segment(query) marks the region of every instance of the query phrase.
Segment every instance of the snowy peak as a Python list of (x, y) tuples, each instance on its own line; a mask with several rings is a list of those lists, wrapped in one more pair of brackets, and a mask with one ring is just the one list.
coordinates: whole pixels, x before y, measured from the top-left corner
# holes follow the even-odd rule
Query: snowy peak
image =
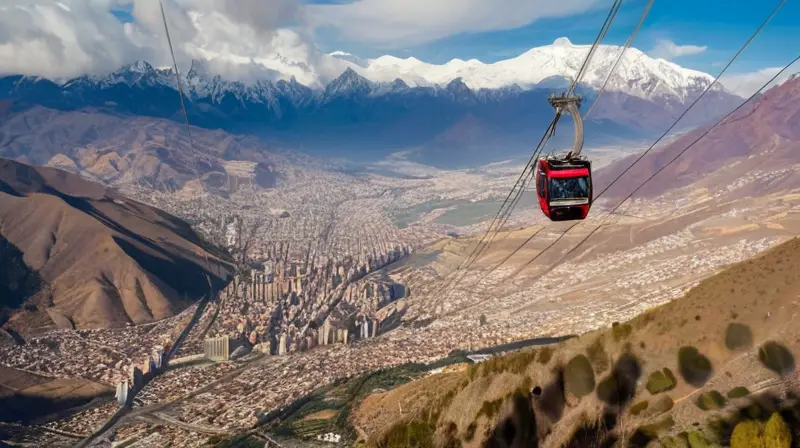
[(373, 87), (373, 83), (357, 73), (353, 69), (348, 67), (341, 75), (329, 83), (325, 90), (324, 96), (330, 98), (336, 96), (351, 94), (360, 94), (364, 95), (369, 94)]
[[(532, 87), (545, 83), (543, 87), (571, 79), (576, 75), (590, 49), (591, 45), (575, 45), (565, 37), (559, 37), (553, 44), (534, 48), (514, 58), (489, 64), (473, 59), (467, 61), (455, 59), (440, 65), (425, 63), (414, 58), (401, 59), (391, 56), (384, 56), (371, 60), (361, 74), (375, 81), (385, 81), (399, 77), (411, 85), (446, 85), (453, 80), (459, 78), (471, 89), (496, 89), (513, 85)], [(606, 87), (610, 91), (624, 92), (641, 98), (652, 100), (674, 97), (681, 101), (706, 87), (714, 81), (713, 77), (704, 73), (684, 68), (664, 60), (651, 58), (635, 48), (630, 48), (625, 53)], [(619, 46), (600, 45), (581, 83), (599, 90), (623, 48)]]
[(552, 46), (557, 47), (569, 47), (573, 46), (572, 42), (566, 37), (560, 37), (556, 39), (555, 39), (552, 45)]
[[(301, 51), (292, 51), (290, 59), (277, 53), (242, 64), (233, 64), (219, 56), (208, 61), (193, 60), (190, 69), (181, 73), (181, 81), (191, 98), (209, 98), (214, 102), (221, 102), (229, 98), (277, 107), (276, 98), (282, 95), (290, 98), (293, 105), (306, 102), (314, 89), (320, 97), (329, 98), (346, 95), (377, 95), (403, 92), (418, 87), (433, 87), (432, 92), (443, 92), (456, 98), (466, 99), (477, 94), (487, 97), (500, 97), (533, 88), (563, 89), (577, 73), (591, 45), (575, 45), (565, 37), (558, 37), (552, 44), (530, 49), (517, 57), (492, 63), (485, 63), (475, 59), (454, 59), (442, 64), (431, 64), (412, 57), (403, 58), (387, 55), (365, 61), (342, 50), (324, 54), (311, 47), (300, 47)], [(623, 93), (647, 100), (673, 104), (684, 103), (714, 82), (714, 78), (708, 74), (684, 68), (663, 59), (655, 59), (634, 48), (630, 48), (625, 53), (606, 86), (607, 91)], [(162, 86), (175, 88), (175, 76), (172, 69), (155, 68), (147, 62), (140, 61), (125, 66), (105, 76), (84, 76), (67, 82), (75, 91), (96, 86), (106, 89), (120, 83), (139, 87)], [(582, 81), (581, 90), (599, 90), (622, 50), (620, 46), (600, 45)], [(715, 90), (724, 90), (720, 85), (714, 85)]]

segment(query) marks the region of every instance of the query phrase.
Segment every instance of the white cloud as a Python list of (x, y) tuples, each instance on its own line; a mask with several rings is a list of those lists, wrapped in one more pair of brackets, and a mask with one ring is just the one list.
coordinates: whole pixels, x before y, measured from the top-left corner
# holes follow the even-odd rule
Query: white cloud
[[(0, 12), (0, 73), (22, 73), (61, 79), (84, 74), (104, 74), (136, 60), (146, 60), (158, 66), (172, 66), (158, 0), (22, 0), (4, 0)], [(297, 32), (290, 27), (304, 24), (304, 11), (298, 0), (165, 0), (164, 4), (172, 41), (180, 67), (184, 71), (192, 58), (211, 60), (208, 68), (221, 71), (235, 78), (252, 74), (254, 63), (261, 61), (267, 69), (277, 64), (293, 66), (298, 59), (302, 63), (316, 63), (319, 54), (309, 33), (300, 28)], [(134, 19), (132, 23), (121, 23), (110, 11), (128, 5)], [(303, 67), (295, 67), (301, 83)], [(322, 71), (329, 69), (321, 62)]]
[[(769, 67), (754, 72), (744, 73), (737, 73), (727, 74), (720, 78), (720, 82), (730, 91), (744, 98), (748, 98), (752, 95), (768, 81), (774, 76), (781, 71), (782, 67)], [(782, 75), (775, 79), (764, 91), (770, 88), (783, 83), (800, 68), (800, 64), (795, 64), (795, 67), (791, 67), (785, 71)]]
[(656, 45), (649, 53), (651, 57), (669, 60), (683, 56), (699, 54), (707, 50), (707, 46), (687, 45), (677, 45), (674, 41), (663, 39), (658, 41)]
[(597, 4), (598, 0), (409, 0), (359, 0), (351, 3), (308, 5), (308, 16), (313, 26), (332, 26), (338, 29), (346, 39), (388, 48), (399, 48), (425, 43), (456, 34), (518, 28), (541, 18), (566, 16), (585, 11)]

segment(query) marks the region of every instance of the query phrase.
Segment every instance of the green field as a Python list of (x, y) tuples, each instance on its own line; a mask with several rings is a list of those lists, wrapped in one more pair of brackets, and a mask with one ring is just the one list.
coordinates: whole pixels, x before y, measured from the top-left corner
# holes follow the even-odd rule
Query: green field
[[(275, 412), (271, 412), (264, 422), (262, 428), (284, 441), (295, 440), (314, 440), (317, 435), (332, 432), (341, 435), (345, 444), (356, 440), (357, 436), (348, 419), (352, 408), (364, 398), (377, 389), (390, 390), (421, 377), (429, 370), (451, 364), (471, 362), (464, 353), (454, 352), (448, 357), (429, 365), (417, 364), (407, 364), (393, 368), (378, 371), (352, 378), (339, 381), (331, 385), (323, 387), (289, 405), (285, 409)], [(248, 447), (260, 442), (251, 437), (237, 436), (220, 441), (218, 446), (231, 447)], [(333, 411), (324, 413), (326, 418), (319, 418), (319, 414), (324, 411)]]
[(484, 200), (475, 202), (462, 201), (454, 208), (445, 212), (434, 220), (435, 223), (457, 226), (466, 226), (476, 224), (493, 218), (497, 213), (501, 204), (494, 200)]
[(465, 202), (466, 201), (444, 200), (432, 200), (421, 203), (409, 208), (397, 209), (391, 212), (389, 216), (393, 224), (399, 228), (406, 228), (409, 224), (418, 220), (424, 215), (434, 210), (441, 208), (448, 208)]

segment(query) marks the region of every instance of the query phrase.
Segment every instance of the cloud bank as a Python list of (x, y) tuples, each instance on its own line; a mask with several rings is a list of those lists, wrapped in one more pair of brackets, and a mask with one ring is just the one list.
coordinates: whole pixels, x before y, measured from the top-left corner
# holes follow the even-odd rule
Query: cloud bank
[[(321, 27), (334, 27), (342, 37), (368, 46), (401, 48), (410, 45), (421, 44), (455, 34), (514, 28), (544, 17), (564, 16), (584, 11), (600, 0), (564, 0), (557, 2), (538, 0), (436, 0), (361, 0), (349, 3), (307, 5), (298, 0), (163, 0), (179, 68), (185, 70), (191, 59), (207, 60), (209, 68), (219, 74), (236, 78), (280, 72), (296, 76), (299, 80), (325, 78), (340, 70), (341, 60), (321, 54), (314, 43), (313, 33)], [(61, 79), (87, 74), (104, 74), (135, 60), (146, 60), (158, 66), (171, 66), (158, 0), (3, 0), (0, 8), (0, 74), (22, 73)], [(133, 20), (122, 23), (112, 11), (127, 11)]]
[(321, 4), (308, 6), (308, 16), (313, 26), (333, 26), (347, 39), (385, 48), (401, 48), (405, 46), (424, 44), (451, 35), (518, 28), (541, 18), (563, 17), (586, 11), (601, 2), (597, 0), (490, 0), (359, 0), (351, 3), (341, 4)]
[[(762, 69), (758, 71), (749, 73), (738, 73), (726, 74), (719, 80), (725, 87), (734, 93), (744, 98), (750, 97), (753, 94), (775, 75), (781, 71), (782, 67), (772, 67)], [(800, 70), (800, 63), (796, 63), (763, 90), (765, 91), (784, 82)]]
[(707, 46), (687, 45), (677, 45), (674, 41), (663, 39), (658, 41), (656, 45), (649, 53), (651, 57), (671, 60), (683, 56), (694, 55), (702, 53), (707, 50)]

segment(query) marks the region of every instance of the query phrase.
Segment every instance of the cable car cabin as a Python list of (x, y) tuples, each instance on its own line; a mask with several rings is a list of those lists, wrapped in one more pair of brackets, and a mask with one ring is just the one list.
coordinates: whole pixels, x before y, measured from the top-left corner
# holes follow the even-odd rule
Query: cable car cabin
[(538, 160), (537, 170), (536, 190), (540, 206), (544, 214), (553, 221), (582, 220), (586, 218), (591, 207), (592, 199), (591, 162), (583, 157), (562, 160), (551, 158)]

